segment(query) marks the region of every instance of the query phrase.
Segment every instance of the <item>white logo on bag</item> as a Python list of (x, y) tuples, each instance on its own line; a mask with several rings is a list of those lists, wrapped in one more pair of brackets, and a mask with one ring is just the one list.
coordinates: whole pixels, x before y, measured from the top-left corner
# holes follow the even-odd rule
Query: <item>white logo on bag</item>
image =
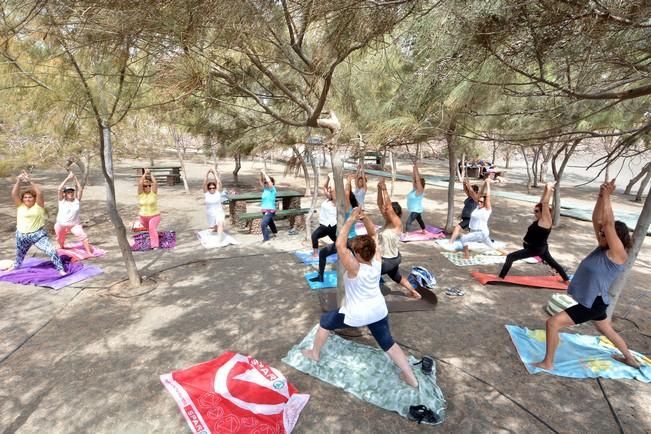
[(290, 398), (287, 382), (279, 372), (272, 368), (272, 375), (277, 378), (272, 382), (267, 378), (258, 370), (250, 366), (250, 362), (256, 359), (252, 359), (240, 354), (235, 354), (222, 366), (216, 372), (214, 383), (214, 390), (228, 400), (239, 407), (257, 414), (270, 415), (282, 413), (286, 405), (285, 403), (275, 404), (268, 404), (249, 402), (233, 396), (228, 387), (228, 376), (232, 369), (239, 363), (245, 363), (249, 368), (244, 372), (232, 378), (252, 383), (251, 387), (258, 389), (258, 393), (255, 394), (257, 399), (264, 401), (265, 397), (272, 398), (272, 395), (282, 395), (286, 400)]

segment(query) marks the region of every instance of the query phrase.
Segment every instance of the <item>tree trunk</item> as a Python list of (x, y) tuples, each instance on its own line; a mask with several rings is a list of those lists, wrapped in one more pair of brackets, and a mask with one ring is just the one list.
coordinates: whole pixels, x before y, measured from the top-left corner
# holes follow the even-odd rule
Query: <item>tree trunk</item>
[(321, 167), (324, 168), (326, 167), (326, 150), (325, 148), (326, 147), (322, 148), (322, 156)]
[(235, 167), (232, 173), (233, 173), (234, 181), (236, 185), (239, 184), (238, 177), (238, 173), (241, 167), (241, 155), (238, 151), (234, 156), (235, 163)]
[(640, 202), (642, 201), (642, 197), (646, 188), (646, 187), (651, 179), (651, 169), (649, 170), (648, 170), (644, 179), (641, 183), (640, 187), (637, 193), (635, 200), (636, 202)]
[(455, 129), (456, 131), (456, 121), (452, 120), (449, 125), (447, 130), (445, 133), (445, 138), (447, 143), (448, 153), (449, 176), (448, 189), (448, 206), (445, 230), (446, 233), (452, 233), (455, 223), (454, 224), (455, 210), (454, 206), (455, 186), (455, 176), (458, 169), (455, 150), (456, 143)]
[(396, 163), (395, 159), (391, 150), (388, 151), (388, 152), (391, 169), (391, 185), (390, 196), (393, 197), (394, 193), (394, 187), (396, 179)]
[(319, 193), (320, 183), (320, 171), (316, 161), (312, 154), (310, 150), (306, 146), (306, 155), (308, 156), (314, 175), (314, 188), (313, 188), (311, 201), (310, 210), (309, 214), (305, 217), (305, 224), (306, 234), (305, 239), (310, 241), (311, 233), (311, 221), (313, 216), (317, 209), (317, 205)]
[(524, 160), (527, 173), (527, 179), (528, 177), (527, 184), (527, 193), (530, 193), (532, 181), (532, 176), (528, 161), (528, 159), (526, 153), (526, 149), (524, 145), (520, 145), (520, 147), (523, 157)]
[(494, 166), (496, 163), (496, 157), (499, 146), (499, 144), (498, 142), (494, 140), (492, 144), (492, 153), (491, 162)]
[(650, 171), (651, 171), (651, 162), (648, 162), (637, 175), (630, 180), (624, 192), (625, 195), (631, 194), (632, 187)]
[(542, 150), (542, 146), (541, 144), (538, 148), (534, 148), (534, 155), (532, 161), (531, 168), (532, 174), (531, 179), (533, 188), (537, 188), (538, 186), (538, 164)]
[(609, 290), (609, 295), (610, 303), (607, 310), (607, 314), (611, 318), (621, 292), (625, 285), (631, 269), (636, 260), (651, 223), (651, 194), (649, 194), (646, 199), (635, 228), (632, 239), (632, 246), (628, 252), (628, 258), (625, 264), (625, 270), (611, 286)]
[[(333, 144), (330, 150), (331, 165), (332, 167), (336, 193), (337, 219), (337, 226), (339, 231), (342, 228), (346, 219), (345, 214), (348, 210), (345, 209), (345, 193), (343, 175), (343, 156), (338, 150), (334, 143)], [(337, 263), (337, 302), (340, 307), (344, 299), (345, 291), (343, 281), (343, 275), (344, 269), (340, 259)], [(333, 143), (338, 137), (338, 132), (333, 135)]]
[(302, 155), (299, 151), (295, 144), (291, 145), (293, 151), (296, 157), (300, 164), (304, 174), (304, 178), (306, 186), (306, 191), (310, 191), (311, 188), (310, 183), (310, 177), (308, 169), (305, 160), (304, 160)]
[(505, 168), (507, 169), (511, 168), (510, 162), (511, 160), (511, 155), (512, 149), (510, 145), (507, 145), (505, 151), (504, 150)]
[(541, 147), (542, 151), (543, 160), (540, 165), (539, 178), (540, 182), (544, 184), (546, 183), (546, 176), (548, 172), (549, 168), (549, 164), (554, 154), (554, 145), (553, 143), (548, 146), (546, 153), (543, 147)]
[(139, 287), (141, 284), (141, 277), (138, 271), (126, 233), (126, 229), (118, 211), (115, 192), (112, 153), (113, 155), (110, 127), (103, 125), (99, 128), (100, 142), (100, 148), (101, 167), (105, 180), (107, 197), (106, 201), (109, 217), (115, 229), (117, 239), (121, 253), (125, 263), (129, 280), (132, 287)]
[[(553, 194), (553, 219), (552, 224), (554, 227), (558, 225), (560, 221), (561, 199), (561, 182), (564, 171), (569, 161), (581, 139), (573, 140), (572, 146), (568, 149), (568, 144), (564, 143), (554, 155), (551, 162), (553, 175), (556, 183)], [(564, 151), (564, 157), (562, 162), (560, 168), (556, 169), (556, 163), (557, 159)]]
[(186, 194), (189, 194), (190, 192), (189, 186), (187, 181), (185, 164), (184, 162), (183, 153), (182, 153), (179, 145), (177, 143), (176, 149), (177, 153), (177, 157), (179, 161), (180, 162), (182, 175), (181, 176)]

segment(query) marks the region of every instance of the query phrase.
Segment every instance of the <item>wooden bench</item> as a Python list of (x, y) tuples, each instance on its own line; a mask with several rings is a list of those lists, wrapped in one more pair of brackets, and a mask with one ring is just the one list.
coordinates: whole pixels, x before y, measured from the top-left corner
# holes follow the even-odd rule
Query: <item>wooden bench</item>
[[(310, 208), (289, 208), (291, 209), (277, 210), (275, 214), (275, 219), (278, 219), (295, 217), (292, 227), (294, 229), (303, 229), (305, 226), (304, 215), (310, 213)], [(262, 218), (262, 213), (259, 211), (257, 212), (240, 213), (238, 217), (238, 221), (242, 228), (249, 228), (250, 233), (260, 233), (260, 225)]]
[(136, 168), (136, 173), (138, 177), (143, 175), (145, 169), (148, 169), (157, 182), (162, 183), (169, 186), (172, 186), (181, 182), (180, 166), (168, 166), (164, 167), (146, 167)]

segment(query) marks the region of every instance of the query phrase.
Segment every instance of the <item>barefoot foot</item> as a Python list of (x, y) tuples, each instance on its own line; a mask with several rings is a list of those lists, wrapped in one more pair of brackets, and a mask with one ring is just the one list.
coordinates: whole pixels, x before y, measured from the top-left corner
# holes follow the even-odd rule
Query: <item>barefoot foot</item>
[(622, 355), (614, 354), (613, 353), (612, 358), (620, 362), (630, 366), (634, 368), (639, 369), (641, 365), (634, 357), (630, 358), (628, 358)]
[(304, 356), (316, 362), (320, 361), (319, 360), (319, 358), (315, 353), (313, 349), (304, 349), (301, 351)]
[(540, 362), (531, 364), (533, 365), (532, 366), (542, 369), (547, 370), (552, 370), (553, 368), (553, 364), (549, 363), (546, 363), (543, 361)]

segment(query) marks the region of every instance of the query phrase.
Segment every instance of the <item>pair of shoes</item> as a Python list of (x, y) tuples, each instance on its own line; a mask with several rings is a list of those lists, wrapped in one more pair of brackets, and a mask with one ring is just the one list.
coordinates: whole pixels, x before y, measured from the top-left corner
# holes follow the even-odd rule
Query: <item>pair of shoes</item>
[(418, 362), (414, 364), (414, 366), (420, 364), (421, 366), (421, 371), (426, 375), (432, 375), (433, 371), (433, 360), (434, 359), (429, 356), (423, 356), (423, 358)]
[(416, 421), (420, 424), (426, 424), (433, 425), (439, 422), (440, 420), (437, 414), (436, 414), (431, 410), (427, 407), (423, 405), (419, 405), (415, 406), (410, 406), (409, 411), (407, 416), (409, 420)]
[(462, 296), (465, 294), (464, 291), (460, 290), (456, 288), (447, 288), (445, 294), (449, 296), (456, 297)]

